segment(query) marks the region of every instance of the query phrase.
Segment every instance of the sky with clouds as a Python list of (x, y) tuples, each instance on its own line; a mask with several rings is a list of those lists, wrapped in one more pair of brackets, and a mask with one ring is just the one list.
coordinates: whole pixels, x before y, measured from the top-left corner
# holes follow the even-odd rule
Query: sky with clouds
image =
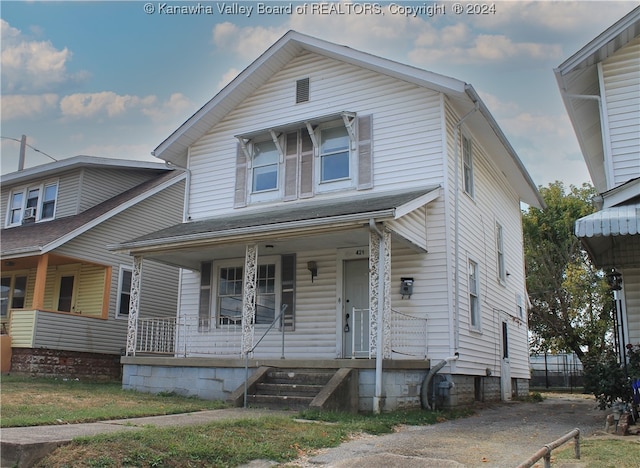
[[(358, 7), (326, 9), (321, 13), (313, 2), (292, 1), (233, 2), (211, 1), (149, 1), (53, 1), (41, 2), (3, 1), (0, 7), (1, 47), (1, 173), (16, 171), (21, 135), (27, 135), (26, 168), (79, 154), (126, 159), (153, 161), (151, 151), (289, 29), (459, 79), (474, 85), (538, 185), (560, 180), (567, 185), (579, 185), (590, 180), (569, 120), (560, 97), (552, 70), (635, 7), (637, 1), (540, 1), (459, 2), (487, 14), (454, 13), (454, 1), (348, 2)], [(411, 8), (433, 6), (435, 14), (409, 14)], [(191, 6), (192, 14), (175, 14), (176, 7)]]

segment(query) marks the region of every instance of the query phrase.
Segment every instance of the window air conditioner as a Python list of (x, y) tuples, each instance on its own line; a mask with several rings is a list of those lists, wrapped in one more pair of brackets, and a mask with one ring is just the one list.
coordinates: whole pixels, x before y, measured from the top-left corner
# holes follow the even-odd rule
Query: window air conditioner
[(35, 219), (36, 215), (36, 208), (34, 207), (28, 207), (26, 208), (25, 209), (24, 216), (24, 220), (26, 220)]

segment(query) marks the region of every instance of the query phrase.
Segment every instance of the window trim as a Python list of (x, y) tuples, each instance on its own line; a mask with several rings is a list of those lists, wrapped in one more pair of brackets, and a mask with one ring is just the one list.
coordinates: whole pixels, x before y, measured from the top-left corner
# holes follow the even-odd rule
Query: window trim
[(506, 261), (504, 247), (504, 228), (500, 223), (496, 223), (496, 250), (497, 272), (497, 276), (498, 282), (504, 286), (506, 283)]
[[(30, 184), (12, 189), (9, 194), (7, 212), (5, 220), (5, 227), (12, 227), (24, 225), (26, 210), (30, 199), (29, 193), (38, 190), (36, 205), (29, 208), (35, 208), (36, 214), (34, 222), (43, 222), (55, 219), (58, 204), (59, 186), (59, 179), (54, 180), (50, 180), (37, 184)], [(55, 195), (52, 201), (53, 203), (53, 214), (49, 217), (43, 217), (43, 210), (45, 202), (45, 196), (46, 190), (52, 186), (56, 186)], [(20, 195), (22, 199), (18, 206), (14, 208), (14, 200), (16, 195)], [(18, 220), (14, 221), (14, 213), (17, 214)]]
[(127, 314), (121, 314), (120, 312), (122, 303), (123, 293), (123, 285), (124, 273), (127, 272), (131, 273), (131, 282), (129, 285), (129, 290), (128, 295), (130, 304), (131, 293), (131, 289), (133, 281), (133, 267), (126, 265), (120, 265), (119, 269), (117, 294), (116, 303), (115, 315), (117, 319), (128, 319), (129, 315), (129, 306), (127, 309)]
[[(356, 168), (357, 156), (357, 151), (354, 147), (354, 140), (344, 120), (336, 120), (325, 122), (316, 127), (314, 133), (317, 146), (314, 150), (315, 154), (315, 188), (318, 193), (355, 188), (356, 183), (354, 173)], [(348, 142), (348, 176), (340, 178), (327, 180), (322, 180), (322, 160), (324, 155), (322, 152), (322, 132), (334, 128), (344, 128)], [(337, 154), (340, 152), (326, 153), (326, 155)]]
[[(218, 292), (219, 288), (220, 272), (221, 268), (228, 268), (239, 267), (243, 269), (242, 276), (242, 294), (244, 294), (245, 272), (244, 270), (245, 264), (244, 258), (235, 258), (216, 261), (212, 261), (211, 288), (210, 292), (211, 296), (210, 307), (210, 319), (215, 324), (215, 328), (223, 327), (227, 324), (220, 324), (219, 297)], [(282, 301), (282, 268), (280, 255), (271, 255), (258, 258), (257, 268), (258, 267), (270, 264), (275, 264), (275, 276), (274, 293), (275, 297), (274, 312), (274, 317), (279, 313)], [(270, 324), (261, 324), (255, 323), (255, 327), (268, 327)], [(241, 326), (241, 320), (234, 325)], [(258, 295), (257, 289), (255, 294)]]
[[(481, 325), (481, 309), (480, 286), (480, 266), (478, 262), (471, 258), (467, 258), (467, 290), (469, 319), (469, 326), (471, 330), (480, 332), (482, 328)], [(475, 291), (472, 291), (471, 267), (474, 266), (475, 279), (474, 277)], [(472, 301), (474, 297), (476, 301)], [(476, 307), (472, 307), (474, 303)]]
[[(9, 314), (12, 309), (25, 309), (28, 303), (26, 303), (28, 294), (29, 274), (28, 270), (23, 270), (19, 271), (14, 271), (1, 276), (2, 280), (9, 279), (9, 289), (7, 297), (7, 301), (6, 314), (0, 316), (3, 318), (8, 318)], [(18, 278), (25, 278), (25, 283), (24, 294), (23, 301), (24, 299), (23, 308), (15, 307), (14, 304), (15, 295), (16, 287), (16, 282)]]

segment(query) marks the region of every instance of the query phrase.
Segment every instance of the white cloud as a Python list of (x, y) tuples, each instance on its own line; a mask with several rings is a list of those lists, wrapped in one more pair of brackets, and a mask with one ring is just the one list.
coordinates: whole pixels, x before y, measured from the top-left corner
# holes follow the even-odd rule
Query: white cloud
[(286, 28), (248, 27), (241, 28), (229, 22), (216, 24), (213, 29), (213, 43), (220, 49), (224, 49), (238, 54), (243, 57), (252, 59), (263, 53), (266, 47), (272, 44), (286, 32)]
[(1, 102), (2, 117), (2, 121), (6, 121), (22, 119), (32, 119), (40, 117), (44, 114), (56, 109), (59, 99), (57, 94), (50, 93), (38, 95), (4, 95)]
[(154, 96), (141, 97), (128, 95), (119, 95), (113, 92), (107, 91), (96, 93), (79, 93), (66, 96), (60, 101), (60, 108), (63, 116), (73, 118), (85, 118), (103, 115), (110, 117), (114, 117), (119, 116), (130, 110), (140, 109), (154, 105), (158, 99)]
[(19, 30), (9, 25), (7, 21), (0, 19), (0, 25), (2, 40), (2, 48), (1, 55), (2, 69), (1, 73), (3, 93), (30, 93), (53, 90), (58, 86), (69, 81), (76, 81), (85, 77), (87, 73), (71, 74), (67, 69), (67, 64), (71, 58), (72, 54), (67, 48), (57, 50), (50, 41), (36, 41), (30, 40)]
[[(193, 108), (193, 104), (186, 96), (181, 93), (173, 93), (167, 101), (154, 105), (147, 107), (143, 107), (140, 111), (147, 116), (155, 123), (159, 123), (171, 121), (176, 117), (181, 117)], [(152, 102), (155, 104), (155, 100)]]

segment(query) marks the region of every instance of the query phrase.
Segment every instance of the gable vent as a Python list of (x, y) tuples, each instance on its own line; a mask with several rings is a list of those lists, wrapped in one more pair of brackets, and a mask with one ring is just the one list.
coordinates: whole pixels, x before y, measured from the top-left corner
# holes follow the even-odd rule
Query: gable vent
[(296, 103), (309, 102), (309, 78), (305, 78), (303, 79), (297, 80), (296, 85)]

